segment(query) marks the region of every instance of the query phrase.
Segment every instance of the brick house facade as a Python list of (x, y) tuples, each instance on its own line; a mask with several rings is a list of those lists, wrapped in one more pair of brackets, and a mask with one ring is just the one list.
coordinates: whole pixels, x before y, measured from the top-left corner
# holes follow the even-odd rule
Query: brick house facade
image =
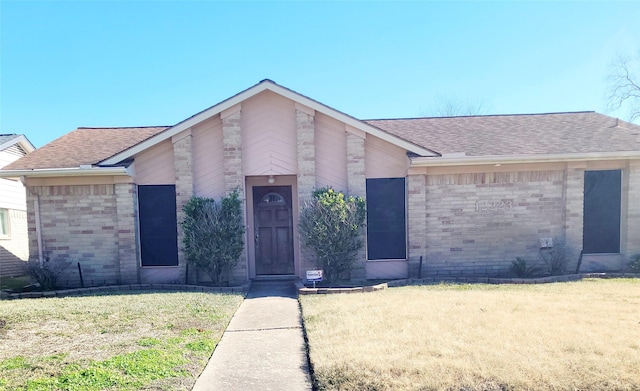
[[(584, 248), (582, 270), (621, 270), (631, 255), (640, 252), (640, 208), (635, 201), (640, 197), (640, 127), (593, 112), (361, 121), (267, 80), (171, 127), (78, 129), (0, 171), (2, 176), (26, 178), (30, 256), (69, 264), (62, 281), (71, 286), (80, 283), (76, 263), (80, 264), (86, 285), (142, 282), (206, 282), (206, 276), (188, 267), (182, 250), (182, 208), (192, 195), (219, 198), (237, 188), (243, 201), (246, 228), (245, 249), (237, 266), (227, 277), (232, 284), (258, 278), (302, 277), (315, 265), (300, 245), (296, 230), (299, 208), (315, 188), (328, 186), (367, 198), (369, 220), (363, 249), (351, 279), (386, 279), (416, 276), (420, 268), (422, 276), (505, 275), (516, 256), (536, 264), (549, 238), (555, 246), (564, 246), (573, 271)], [(77, 155), (62, 155), (71, 146)], [(602, 199), (606, 207), (594, 208)]]

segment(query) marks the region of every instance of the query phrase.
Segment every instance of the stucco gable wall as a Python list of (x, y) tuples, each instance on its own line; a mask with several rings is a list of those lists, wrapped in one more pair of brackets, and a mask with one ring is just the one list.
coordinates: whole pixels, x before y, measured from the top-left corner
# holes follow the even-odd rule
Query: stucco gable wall
[(345, 124), (332, 118), (320, 113), (316, 113), (314, 123), (315, 127), (316, 187), (330, 186), (337, 190), (348, 191), (347, 168), (347, 139), (345, 129)]
[(197, 125), (192, 128), (193, 174), (193, 183), (195, 195), (218, 199), (224, 195), (225, 186), (224, 179), (224, 153), (222, 128), (222, 124), (218, 115)]
[(242, 142), (243, 172), (245, 176), (270, 175), (289, 175), (297, 173), (297, 152), (295, 103), (290, 100), (269, 91), (265, 91), (243, 102), (242, 107), (241, 127), (242, 131)]
[(175, 174), (173, 148), (171, 140), (166, 140), (138, 154), (134, 157), (135, 177), (135, 182), (140, 185), (175, 184)]
[(367, 178), (383, 178), (406, 177), (410, 162), (405, 150), (390, 143), (374, 136), (367, 135), (365, 142), (365, 172)]

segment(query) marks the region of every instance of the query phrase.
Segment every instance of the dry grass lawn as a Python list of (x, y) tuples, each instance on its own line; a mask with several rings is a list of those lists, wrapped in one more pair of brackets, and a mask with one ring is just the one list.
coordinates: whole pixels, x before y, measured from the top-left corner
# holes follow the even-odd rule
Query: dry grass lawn
[(316, 385), (321, 390), (640, 390), (640, 280), (635, 279), (587, 280), (576, 282), (539, 285), (459, 285), (447, 284), (417, 287), (394, 288), (368, 294), (302, 296), (301, 301)]
[(0, 301), (0, 390), (190, 390), (242, 299), (241, 295), (186, 292), (154, 292), (132, 291), (128, 293), (78, 297), (31, 299)]

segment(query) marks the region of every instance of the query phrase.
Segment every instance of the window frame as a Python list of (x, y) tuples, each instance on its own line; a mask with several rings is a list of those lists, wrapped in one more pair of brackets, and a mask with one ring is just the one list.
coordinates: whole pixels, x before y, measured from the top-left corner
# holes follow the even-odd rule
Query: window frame
[[(179, 248), (177, 231), (178, 227), (176, 201), (175, 197), (176, 193), (175, 185), (138, 185), (137, 197), (138, 205), (138, 232), (139, 254), (140, 257), (139, 262), (141, 268), (172, 268), (179, 267), (179, 259), (178, 254)], [(146, 219), (142, 204), (146, 201), (140, 197), (141, 192), (141, 188), (145, 188), (142, 193), (162, 188), (165, 190), (173, 189), (173, 196), (169, 204), (173, 206), (173, 215), (172, 224), (175, 220), (175, 259), (171, 259), (171, 264), (164, 264), (156, 262), (151, 263), (151, 257), (156, 251), (148, 251), (147, 240), (154, 238), (158, 238), (162, 235), (149, 234), (145, 232), (147, 222), (143, 223), (143, 219)], [(173, 258), (173, 251), (174, 247), (172, 245), (171, 249), (172, 251), (171, 258)], [(145, 262), (145, 257), (149, 257), (147, 262)], [(173, 232), (170, 239), (174, 239)], [(169, 259), (168, 255), (166, 258), (160, 257), (163, 259)], [(165, 229), (170, 226), (164, 225)], [(173, 223), (171, 227), (173, 231)]]
[[(408, 228), (407, 224), (408, 220), (407, 211), (407, 182), (405, 177), (394, 177), (392, 178), (366, 178), (367, 222), (367, 229), (366, 254), (367, 261), (375, 262), (378, 261), (402, 261), (408, 259)], [(400, 226), (402, 231), (402, 248), (400, 249), (399, 241), (390, 244), (398, 246), (398, 250), (403, 252), (402, 256), (398, 253), (391, 256), (380, 256), (385, 254), (372, 253), (371, 249), (380, 252), (380, 248), (376, 249), (371, 248), (372, 243), (380, 244), (380, 239), (375, 237), (381, 234), (369, 231), (373, 225), (370, 222), (372, 208), (370, 191), (375, 191), (369, 187), (379, 181), (396, 181), (399, 183), (395, 186), (401, 187), (402, 191), (402, 196), (395, 199), (374, 200), (376, 203), (381, 201), (381, 205), (390, 205), (392, 201), (402, 200), (402, 208), (398, 204), (394, 211), (396, 213), (401, 213), (402, 219), (401, 224), (397, 224), (397, 229), (391, 232), (400, 234)], [(383, 238), (388, 239), (394, 236), (383, 235)], [(390, 242), (384, 241), (385, 244)], [(370, 239), (374, 236), (374, 240)]]
[[(623, 189), (624, 183), (624, 173), (622, 169), (603, 169), (599, 170), (586, 170), (584, 174), (583, 201), (583, 241), (582, 245), (584, 254), (593, 255), (621, 254), (623, 237), (622, 227), (623, 221), (623, 202), (624, 194)], [(595, 173), (603, 173), (607, 171), (611, 175), (615, 175), (619, 186), (616, 190), (619, 198), (615, 200), (617, 209), (618, 215), (613, 214), (609, 215), (600, 214), (599, 216), (594, 216), (586, 217), (593, 207), (591, 204), (593, 201), (587, 201), (588, 193), (587, 188), (589, 185), (587, 178), (591, 175), (595, 175)], [(616, 246), (618, 251), (605, 251), (599, 249), (590, 248), (587, 252), (585, 244), (588, 243), (591, 245), (597, 241), (590, 239), (595, 234), (586, 235), (587, 228), (594, 225), (592, 224), (600, 220), (595, 217), (606, 217), (604, 218), (615, 216), (617, 223), (617, 242)], [(607, 243), (601, 243), (606, 250)], [(611, 180), (611, 178), (606, 178), (606, 180)], [(609, 203), (605, 201), (605, 206)], [(611, 250), (617, 250), (612, 247)]]

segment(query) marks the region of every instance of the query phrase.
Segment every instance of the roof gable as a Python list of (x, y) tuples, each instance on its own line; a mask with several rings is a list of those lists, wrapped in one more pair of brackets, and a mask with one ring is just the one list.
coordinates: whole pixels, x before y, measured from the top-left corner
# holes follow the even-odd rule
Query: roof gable
[(0, 134), (0, 151), (8, 149), (12, 147), (17, 148), (21, 151), (23, 155), (27, 154), (35, 150), (35, 148), (28, 139), (24, 135), (16, 134)]
[(245, 101), (250, 98), (264, 91), (268, 90), (336, 119), (364, 132), (373, 135), (418, 155), (425, 156), (438, 156), (433, 151), (375, 127), (305, 96), (277, 84), (271, 80), (265, 79), (257, 84), (205, 110), (190, 117), (141, 143), (114, 155), (100, 162), (100, 165), (109, 166), (130, 158), (140, 152), (176, 135), (185, 130)]

